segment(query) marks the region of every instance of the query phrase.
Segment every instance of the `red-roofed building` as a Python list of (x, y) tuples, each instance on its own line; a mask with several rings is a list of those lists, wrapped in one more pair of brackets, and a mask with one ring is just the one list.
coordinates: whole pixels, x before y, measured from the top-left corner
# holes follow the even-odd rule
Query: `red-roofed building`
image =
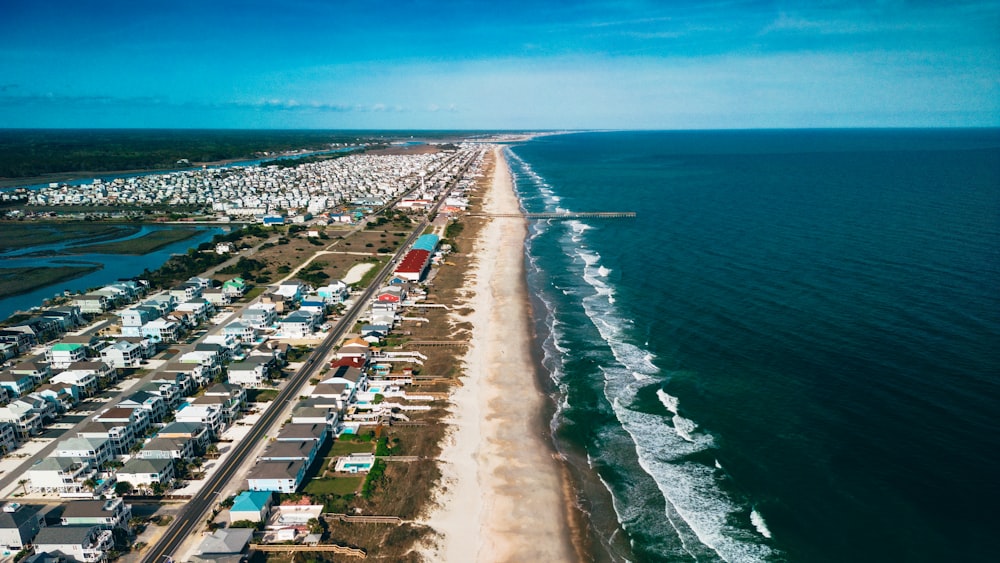
[(423, 278), (430, 263), (431, 253), (426, 250), (415, 249), (408, 252), (395, 271), (396, 276), (411, 281), (419, 281)]

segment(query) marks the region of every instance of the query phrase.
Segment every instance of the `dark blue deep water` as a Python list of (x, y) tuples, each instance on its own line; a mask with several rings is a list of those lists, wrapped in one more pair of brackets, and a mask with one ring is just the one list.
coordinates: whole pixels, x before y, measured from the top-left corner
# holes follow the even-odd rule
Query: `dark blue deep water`
[(508, 157), (526, 210), (638, 211), (637, 219), (533, 222), (527, 252), (529, 283), (534, 293), (539, 344), (560, 405), (552, 427), (560, 449), (595, 476), (582, 505), (591, 512), (596, 533), (614, 557), (643, 561), (950, 561), (994, 559), (1000, 502), (1000, 250), (1000, 130), (829, 130), (805, 131), (589, 133), (543, 137), (512, 148)]

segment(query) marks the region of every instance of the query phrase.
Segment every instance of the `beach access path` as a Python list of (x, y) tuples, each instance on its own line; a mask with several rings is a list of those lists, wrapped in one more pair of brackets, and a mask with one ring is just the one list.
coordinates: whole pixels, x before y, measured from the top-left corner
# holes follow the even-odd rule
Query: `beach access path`
[[(561, 473), (540, 419), (546, 399), (538, 384), (531, 354), (531, 324), (524, 265), (525, 220), (492, 220), (484, 227), (475, 245), (476, 261), (469, 283), (475, 293), (467, 305), (474, 310), (466, 319), (473, 325), (469, 351), (464, 358), (465, 376), (453, 395), (452, 432), (446, 440), (442, 455), (442, 489), (427, 523), (440, 534), (425, 555), (434, 561), (571, 561), (577, 558), (570, 540), (568, 510)], [(484, 203), (488, 213), (519, 213), (519, 206), (502, 148), (494, 149), (494, 176)]]

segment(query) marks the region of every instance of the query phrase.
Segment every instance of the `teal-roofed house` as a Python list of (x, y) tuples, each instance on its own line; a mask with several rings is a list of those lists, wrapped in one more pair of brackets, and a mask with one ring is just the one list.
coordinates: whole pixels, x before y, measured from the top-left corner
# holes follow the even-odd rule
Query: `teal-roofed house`
[(269, 491), (244, 491), (237, 496), (230, 510), (230, 523), (244, 520), (248, 520), (254, 522), (262, 522), (267, 520), (268, 514), (272, 504), (272, 493)]
[(247, 289), (247, 283), (241, 278), (237, 277), (223, 283), (222, 288), (223, 293), (230, 296), (231, 298), (236, 297), (242, 297)]

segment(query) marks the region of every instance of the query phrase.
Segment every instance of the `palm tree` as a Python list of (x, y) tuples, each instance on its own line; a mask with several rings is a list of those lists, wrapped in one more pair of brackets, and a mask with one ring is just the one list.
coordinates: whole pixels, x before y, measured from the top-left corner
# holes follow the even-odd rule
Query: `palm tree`
[(26, 485), (30, 481), (28, 479), (19, 479), (18, 484), (22, 486), (23, 493), (26, 497), (27, 494)]

